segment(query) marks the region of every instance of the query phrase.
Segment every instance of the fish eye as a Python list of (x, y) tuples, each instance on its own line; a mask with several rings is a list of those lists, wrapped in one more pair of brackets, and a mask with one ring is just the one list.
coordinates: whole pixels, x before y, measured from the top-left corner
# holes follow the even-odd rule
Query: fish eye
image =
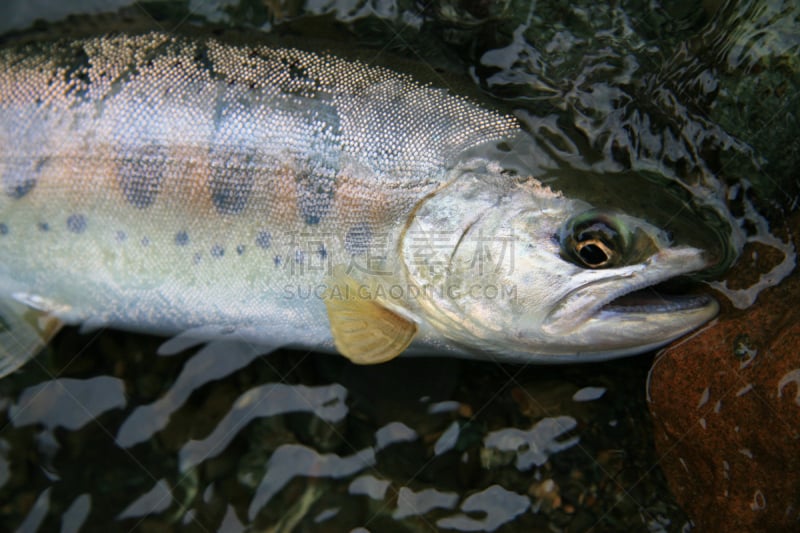
[(586, 265), (595, 268), (603, 267), (613, 256), (613, 252), (600, 240), (592, 239), (590, 241), (580, 242), (576, 244), (576, 250), (580, 258)]
[(593, 209), (570, 218), (562, 229), (560, 239), (562, 256), (578, 265), (594, 269), (607, 268), (619, 265), (627, 243), (626, 233), (624, 228), (614, 213)]

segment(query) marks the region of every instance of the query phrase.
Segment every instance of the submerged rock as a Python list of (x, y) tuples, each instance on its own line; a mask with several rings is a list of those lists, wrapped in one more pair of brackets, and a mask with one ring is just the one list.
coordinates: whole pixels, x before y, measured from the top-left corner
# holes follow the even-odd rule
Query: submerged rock
[[(785, 531), (800, 527), (800, 306), (800, 273), (794, 272), (783, 284), (764, 291), (755, 305), (743, 312), (731, 312), (691, 338), (666, 349), (655, 362), (648, 380), (648, 396), (655, 425), (655, 440), (662, 468), (675, 495), (700, 531)], [(798, 245), (799, 216), (794, 216), (795, 249)]]

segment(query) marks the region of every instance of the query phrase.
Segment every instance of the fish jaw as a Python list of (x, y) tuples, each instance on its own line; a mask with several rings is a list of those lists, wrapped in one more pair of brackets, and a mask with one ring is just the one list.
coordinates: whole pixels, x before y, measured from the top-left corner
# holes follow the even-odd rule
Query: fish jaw
[(690, 332), (715, 317), (719, 309), (718, 303), (708, 295), (678, 296), (660, 294), (652, 287), (677, 276), (693, 273), (709, 266), (702, 250), (690, 247), (677, 247), (664, 249), (651, 257), (644, 263), (601, 279), (588, 280), (580, 286), (564, 295), (543, 321), (541, 328), (544, 333), (555, 338), (570, 338), (578, 344), (583, 339), (601, 349), (588, 353), (579, 353), (574, 356), (589, 360), (599, 360), (638, 353), (659, 347)]
[[(557, 363), (594, 362), (643, 353), (664, 345), (692, 331), (716, 316), (719, 307), (715, 299), (703, 294), (694, 296), (661, 294), (656, 288), (659, 284), (676, 277), (694, 273), (708, 266), (703, 250), (687, 247), (662, 249), (642, 263), (608, 270), (585, 270), (571, 264), (557, 264), (552, 251), (549, 257), (559, 272), (530, 278), (542, 277), (548, 281), (541, 287), (519, 287), (517, 305), (512, 307), (516, 312), (508, 312), (502, 327), (485, 336), (483, 343), (496, 346), (501, 358), (520, 362)], [(483, 325), (494, 320), (484, 309), (480, 321)], [(537, 257), (540, 261), (547, 251)]]
[[(585, 361), (600, 361), (637, 354), (657, 349), (695, 330), (711, 320), (718, 314), (719, 306), (716, 300), (708, 296), (701, 296), (691, 300), (696, 304), (672, 311), (652, 312), (644, 310), (629, 312), (621, 312), (601, 310), (593, 317), (587, 320), (575, 335), (581, 334), (595, 339), (601, 337), (604, 332), (613, 331), (618, 332), (617, 339), (626, 338), (625, 332), (630, 330), (631, 346), (614, 348), (607, 351), (598, 351), (586, 354), (580, 353), (560, 357), (558, 362)], [(642, 335), (648, 335), (651, 340), (647, 343), (641, 343)], [(679, 300), (673, 297), (668, 302), (680, 305)]]
[[(677, 315), (705, 316), (704, 305), (692, 306), (688, 300), (685, 305), (679, 300), (672, 301), (669, 297), (654, 294), (653, 298), (640, 304), (641, 311), (633, 309), (627, 310), (632, 306), (622, 306), (612, 307), (604, 311), (605, 306), (626, 295), (651, 287), (674, 277), (698, 271), (708, 266), (702, 250), (690, 247), (667, 248), (650, 257), (644, 263), (620, 269), (619, 273), (610, 270), (581, 272), (572, 277), (579, 283), (579, 287), (566, 293), (549, 313), (542, 324), (542, 329), (547, 333), (553, 335), (566, 335), (574, 332), (588, 321), (597, 319), (602, 312), (606, 320), (614, 320), (609, 326), (625, 326), (626, 317), (634, 317), (644, 313), (654, 312), (656, 316), (669, 320), (673, 316), (668, 308), (674, 308)], [(607, 274), (599, 279), (589, 274), (599, 273)], [(636, 323), (640, 319), (633, 319)]]

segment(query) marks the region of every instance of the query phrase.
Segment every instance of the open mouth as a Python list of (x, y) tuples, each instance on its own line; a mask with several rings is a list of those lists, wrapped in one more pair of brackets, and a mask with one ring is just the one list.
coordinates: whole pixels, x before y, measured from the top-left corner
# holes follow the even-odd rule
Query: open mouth
[(630, 314), (635, 313), (665, 313), (690, 310), (703, 308), (713, 304), (713, 298), (704, 294), (673, 294), (663, 293), (652, 286), (625, 294), (602, 306), (601, 311)]
[[(549, 314), (543, 326), (548, 333), (554, 335), (564, 335), (592, 321), (599, 323), (621, 325), (631, 320), (637, 324), (648, 323), (661, 334), (668, 330), (683, 331), (694, 328), (714, 316), (718, 308), (717, 302), (710, 296), (696, 293), (683, 276), (702, 270), (707, 265), (701, 250), (687, 247), (664, 249), (642, 264), (609, 270), (607, 277), (591, 279), (565, 295)], [(595, 271), (590, 275), (598, 276)]]

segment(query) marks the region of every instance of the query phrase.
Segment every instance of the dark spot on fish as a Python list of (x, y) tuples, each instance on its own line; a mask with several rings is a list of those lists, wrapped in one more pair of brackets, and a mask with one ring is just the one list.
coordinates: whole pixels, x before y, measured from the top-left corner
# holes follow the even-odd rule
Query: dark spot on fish
[(280, 265), (282, 260), (280, 255), (276, 255), (273, 260), (274, 264), (276, 267)]
[(328, 255), (328, 253), (326, 249), (324, 244), (320, 244), (318, 249), (318, 253), (321, 259), (324, 260)]
[(189, 242), (189, 237), (187, 232), (185, 231), (179, 231), (175, 236), (175, 244), (179, 246), (184, 246), (188, 244)]
[(90, 78), (89, 74), (91, 67), (91, 61), (83, 46), (74, 46), (72, 57), (65, 58), (65, 64), (69, 66), (63, 72), (63, 80), (69, 87), (67, 94), (85, 100), (88, 95), (90, 84)]
[(271, 233), (268, 231), (260, 231), (256, 237), (255, 241), (258, 246), (263, 249), (268, 249), (271, 245)]
[(221, 245), (217, 244), (211, 248), (210, 253), (213, 256), (211, 257), (220, 258), (224, 256), (224, 249)]
[(152, 144), (138, 147), (123, 148), (121, 152), (125, 154), (118, 168), (118, 178), (121, 189), (128, 203), (139, 209), (147, 208), (153, 204), (159, 192), (167, 164), (167, 151), (164, 146)]
[(89, 72), (78, 72), (72, 79), (66, 93), (68, 95), (84, 101), (88, 99), (90, 80)]
[(16, 161), (12, 160), (8, 162), (5, 173), (3, 174), (2, 181), (4, 192), (13, 199), (21, 199), (33, 190), (37, 183), (37, 177), (47, 162), (47, 158), (41, 158), (34, 161)]
[(318, 225), (322, 219), (328, 212), (333, 203), (335, 184), (334, 180), (331, 176), (318, 175), (310, 173), (303, 173), (298, 177), (297, 184), (297, 199), (299, 212), (306, 225)]
[(372, 232), (369, 226), (365, 223), (358, 223), (350, 228), (345, 235), (344, 247), (352, 255), (363, 255), (368, 252), (372, 241)]
[(301, 80), (308, 80), (308, 76), (306, 68), (300, 66), (296, 63), (289, 65), (288, 71), (290, 78), (294, 80), (300, 79)]
[(149, 246), (150, 242), (151, 242), (149, 238), (149, 237), (146, 236), (141, 239), (141, 244), (144, 248), (145, 247)]
[(296, 250), (294, 259), (296, 264), (297, 263), (299, 264), (303, 263), (304, 259), (304, 252), (301, 250)]
[(19, 179), (10, 184), (9, 181), (5, 181), (8, 176), (4, 176), (6, 194), (14, 199), (20, 199), (29, 193), (33, 189), (36, 184), (36, 180), (33, 178), (25, 178)]
[(205, 71), (209, 73), (209, 75), (214, 76), (214, 64), (212, 60), (208, 57), (208, 51), (204, 46), (196, 52), (194, 56), (194, 60), (200, 69)]
[(512, 147), (506, 142), (502, 141), (503, 142), (499, 142), (496, 146), (499, 151), (504, 152), (510, 152), (512, 151)]
[(121, 243), (127, 240), (127, 235), (123, 230), (122, 232), (121, 230), (116, 232), (115, 237), (116, 240)]
[[(112, 93), (114, 93), (127, 83), (141, 74), (139, 67), (140, 65), (132, 62), (127, 64), (124, 69), (119, 72), (114, 78), (110, 78), (107, 74), (105, 75), (111, 79), (111, 83), (110, 85)], [(152, 66), (152, 61), (148, 60), (145, 64), (145, 66), (150, 67)]]
[(303, 59), (284, 57), (281, 60), (289, 79), (281, 84), (282, 93), (297, 95), (309, 99), (313, 99), (318, 97), (321, 85), (318, 79), (311, 77), (303, 63)]
[(298, 210), (301, 217), (307, 225), (317, 225), (324, 219), (333, 204), (342, 149), (341, 144), (342, 131), (338, 112), (332, 103), (316, 100), (313, 106), (304, 108), (303, 115), (311, 141), (309, 148), (310, 152), (306, 169), (297, 174), (296, 187)]
[(6, 235), (9, 233), (9, 229), (7, 225), (4, 223), (0, 223), (0, 235)]
[(70, 232), (78, 234), (82, 233), (86, 230), (87, 226), (87, 221), (85, 215), (81, 214), (73, 214), (68, 217), (66, 222), (67, 228)]
[(243, 255), (245, 251), (245, 245), (241, 244), (240, 244), (236, 247), (236, 251), (239, 256)]
[(201, 262), (202, 258), (202, 253), (200, 252), (198, 252), (194, 254), (193, 259), (193, 264), (197, 265), (198, 264)]
[(39, 222), (37, 225), (38, 229), (43, 232), (45, 232), (49, 231), (49, 224), (45, 222)]
[(253, 165), (254, 154), (224, 147), (212, 146), (209, 151), (210, 163), (212, 170), (208, 185), (213, 203), (219, 213), (227, 215), (235, 215), (241, 213), (246, 207), (254, 185), (254, 175), (255, 169)]

